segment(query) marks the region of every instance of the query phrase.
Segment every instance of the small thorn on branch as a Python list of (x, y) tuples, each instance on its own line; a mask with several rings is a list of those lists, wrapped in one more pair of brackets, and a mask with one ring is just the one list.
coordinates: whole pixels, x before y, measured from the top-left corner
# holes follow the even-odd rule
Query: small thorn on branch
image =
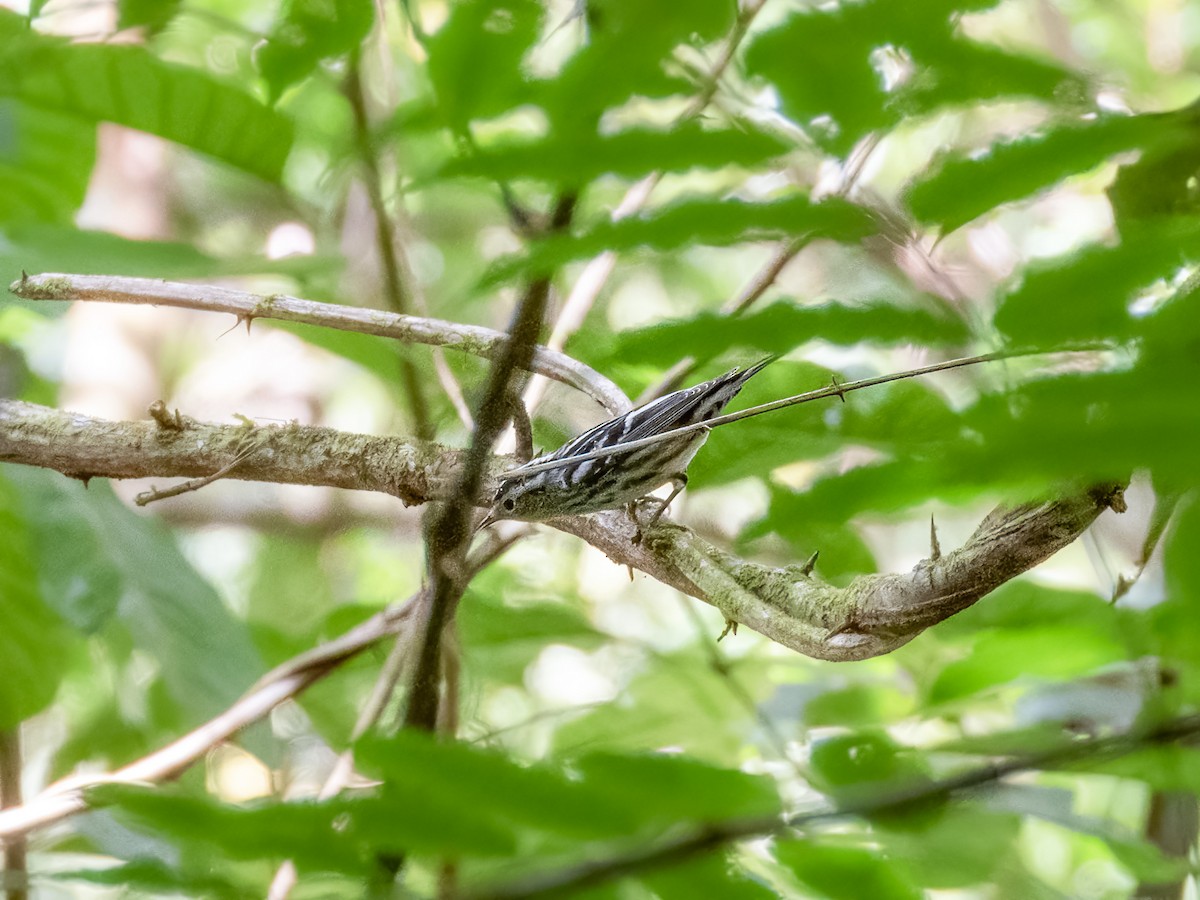
[(148, 412), (151, 417), (161, 429), (171, 431), (181, 431), (185, 429), (185, 422), (179, 410), (169, 411), (165, 403), (161, 400), (157, 400), (148, 407)]
[(802, 566), (800, 570), (801, 575), (807, 577), (811, 576), (814, 570), (820, 552), (815, 550)]
[(931, 547), (930, 560), (935, 561), (939, 560), (942, 555), (935, 522), (933, 514), (931, 514), (930, 521), (930, 543)]
[(831, 379), (831, 394), (837, 396), (844, 404), (846, 401), (846, 392), (835, 375)]

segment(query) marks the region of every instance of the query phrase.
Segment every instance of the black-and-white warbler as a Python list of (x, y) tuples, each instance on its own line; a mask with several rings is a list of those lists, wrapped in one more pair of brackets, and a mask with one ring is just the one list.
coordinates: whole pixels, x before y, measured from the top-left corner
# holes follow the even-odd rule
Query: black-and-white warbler
[(504, 474), (488, 515), (479, 527), (504, 519), (539, 521), (563, 515), (577, 515), (629, 505), (670, 481), (673, 491), (660, 505), (645, 527), (652, 525), (687, 483), (686, 468), (708, 437), (708, 429), (701, 428), (602, 456), (576, 459), (599, 450), (649, 438), (677, 428), (700, 424), (717, 417), (750, 378), (772, 361), (771, 357), (743, 370), (736, 368), (712, 380), (665, 395), (627, 413), (600, 424), (554, 450)]

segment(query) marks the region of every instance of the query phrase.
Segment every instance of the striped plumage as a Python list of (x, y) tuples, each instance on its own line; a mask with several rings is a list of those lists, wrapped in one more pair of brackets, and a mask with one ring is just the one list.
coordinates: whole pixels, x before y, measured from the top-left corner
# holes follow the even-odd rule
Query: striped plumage
[[(562, 515), (584, 514), (623, 506), (643, 497), (668, 481), (676, 482), (677, 491), (686, 481), (685, 469), (708, 437), (708, 429), (703, 429), (631, 450), (597, 458), (573, 462), (524, 475), (520, 466), (504, 474), (485, 524), (502, 519), (538, 521)], [(713, 419), (736, 395), (747, 381), (772, 360), (768, 358), (745, 370), (734, 369), (713, 380), (663, 396), (625, 414), (605, 422), (576, 437), (553, 452), (530, 461), (526, 466), (540, 465), (554, 460), (564, 460), (602, 448), (655, 435), (672, 429)]]

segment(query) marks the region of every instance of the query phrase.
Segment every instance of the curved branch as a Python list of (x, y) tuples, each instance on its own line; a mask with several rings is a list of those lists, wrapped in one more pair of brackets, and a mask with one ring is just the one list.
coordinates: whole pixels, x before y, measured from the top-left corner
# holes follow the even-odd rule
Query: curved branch
[[(634, 544), (635, 525), (620, 511), (551, 520), (548, 525), (586, 540), (621, 565), (628, 565), (718, 608), (727, 617), (805, 655), (826, 660), (856, 660), (889, 653), (932, 625), (960, 611), (1075, 540), (1105, 508), (1124, 511), (1120, 487), (1112, 483), (1046, 501), (993, 511), (962, 548), (945, 554), (935, 553), (907, 573), (860, 576), (844, 589), (820, 581), (805, 564), (779, 568), (745, 561), (712, 545), (685, 528), (664, 524), (648, 532), (643, 543)], [(219, 470), (249, 446), (255, 447), (228, 478), (372, 490), (390, 494), (412, 504), (453, 497), (465, 453), (399, 438), (347, 434), (313, 426), (222, 426), (162, 415), (154, 422), (112, 422), (10, 400), (0, 400), (0, 460), (50, 468), (75, 477), (194, 477)], [(475, 491), (475, 505), (486, 506), (496, 484), (493, 473)]]
[[(85, 301), (166, 306), (229, 314), (248, 324), (257, 318), (301, 323), (395, 339), (402, 342), (447, 347), (491, 360), (499, 357), (507, 340), (507, 334), (489, 328), (376, 310), (317, 302), (278, 294), (259, 294), (218, 287), (141, 278), (66, 274), (27, 275), (9, 285), (11, 293), (25, 300)], [(528, 369), (585, 392), (615, 416), (632, 408), (627, 397), (612, 381), (566, 354), (538, 346)]]

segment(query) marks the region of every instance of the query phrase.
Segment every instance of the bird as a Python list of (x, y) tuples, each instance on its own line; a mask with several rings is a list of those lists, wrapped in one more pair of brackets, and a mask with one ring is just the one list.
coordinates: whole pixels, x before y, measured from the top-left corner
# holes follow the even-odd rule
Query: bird
[[(669, 481), (673, 490), (664, 500), (649, 498), (660, 505), (644, 528), (653, 525), (687, 483), (686, 468), (707, 439), (710, 429), (702, 428), (634, 448), (581, 459), (576, 458), (601, 450), (714, 419), (751, 378), (776, 358), (769, 357), (745, 369), (735, 368), (712, 380), (668, 394), (596, 426), (553, 451), (503, 473), (489, 511), (480, 524), (481, 529), (501, 520), (541, 521), (563, 515), (579, 515), (626, 506), (637, 524), (636, 502)], [(639, 523), (635, 541), (641, 538), (642, 527)]]

